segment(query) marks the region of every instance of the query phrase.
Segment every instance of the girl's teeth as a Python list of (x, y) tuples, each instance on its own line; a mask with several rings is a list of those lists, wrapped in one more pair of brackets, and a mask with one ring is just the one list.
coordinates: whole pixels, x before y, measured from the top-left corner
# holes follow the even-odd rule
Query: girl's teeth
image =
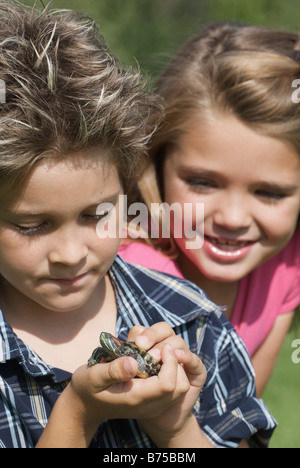
[(231, 240), (222, 241), (218, 241), (218, 240), (214, 238), (210, 238), (211, 243), (217, 247), (223, 250), (230, 251), (234, 251), (240, 249), (246, 245), (247, 245), (247, 242), (239, 242)]

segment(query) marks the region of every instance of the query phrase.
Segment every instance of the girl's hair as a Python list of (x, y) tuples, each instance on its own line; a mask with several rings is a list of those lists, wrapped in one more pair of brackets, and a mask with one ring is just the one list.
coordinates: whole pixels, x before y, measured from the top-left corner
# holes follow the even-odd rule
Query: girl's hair
[[(300, 155), (300, 105), (292, 101), (294, 80), (300, 78), (300, 36), (294, 33), (237, 24), (218, 23), (211, 26), (185, 43), (167, 67), (157, 83), (158, 92), (164, 99), (164, 119), (153, 139), (149, 160), (143, 163), (139, 185), (140, 193), (147, 204), (158, 202), (163, 190), (161, 174), (162, 165), (167, 151), (182, 133), (188, 130), (195, 120), (208, 120), (215, 111), (234, 116), (258, 133), (280, 139), (290, 145)], [(172, 251), (174, 245), (171, 240), (159, 239), (158, 246), (165, 252)], [(159, 225), (160, 219), (152, 219), (152, 223)]]
[(160, 110), (160, 104), (153, 94), (148, 91), (138, 72), (124, 68), (110, 52), (94, 21), (76, 12), (68, 10), (50, 10), (49, 5), (42, 11), (12, 1), (0, 4), (0, 84), (5, 87), (5, 97), (0, 104), (0, 186), (2, 191), (22, 184), (31, 170), (45, 158), (54, 157), (63, 157), (69, 153), (83, 150), (98, 145), (102, 146), (112, 157), (127, 189), (138, 158), (145, 150), (154, 128), (154, 123)]

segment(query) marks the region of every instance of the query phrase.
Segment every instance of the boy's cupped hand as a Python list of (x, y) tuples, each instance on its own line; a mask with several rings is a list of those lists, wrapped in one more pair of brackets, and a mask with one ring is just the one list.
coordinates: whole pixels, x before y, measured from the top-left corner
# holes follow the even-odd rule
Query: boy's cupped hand
[(149, 351), (154, 357), (162, 362), (162, 367), (158, 375), (143, 379), (135, 378), (138, 368), (137, 363), (132, 357), (123, 357), (108, 363), (102, 363), (92, 367), (82, 366), (75, 371), (68, 387), (69, 400), (72, 404), (82, 425), (90, 432), (94, 432), (103, 421), (109, 419), (131, 418), (138, 419), (146, 432), (155, 441), (181, 431), (191, 416), (191, 411), (205, 382), (206, 376), (206, 371), (200, 359), (190, 351), (184, 341), (176, 335), (170, 326), (163, 322), (146, 329), (139, 326), (135, 327), (129, 332), (128, 340), (135, 341), (137, 345)]
[(140, 422), (147, 434), (159, 445), (166, 443), (170, 439), (183, 432), (185, 427), (191, 426), (192, 414), (192, 410), (205, 383), (207, 374), (205, 367), (199, 357), (190, 351), (187, 345), (183, 339), (175, 334), (173, 329), (166, 322), (162, 322), (156, 324), (149, 328), (138, 326), (132, 328), (127, 339), (135, 342), (136, 344), (151, 353), (154, 358), (158, 359), (167, 344), (171, 346), (177, 361), (177, 379), (188, 381), (189, 390), (177, 401), (176, 401), (156, 416), (140, 419)]

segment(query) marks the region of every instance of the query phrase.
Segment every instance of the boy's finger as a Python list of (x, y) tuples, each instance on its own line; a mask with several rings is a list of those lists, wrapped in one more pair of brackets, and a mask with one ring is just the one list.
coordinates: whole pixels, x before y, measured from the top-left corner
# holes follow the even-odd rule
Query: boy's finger
[(111, 362), (98, 364), (90, 370), (95, 372), (93, 377), (97, 387), (97, 391), (100, 391), (115, 383), (126, 382), (132, 379), (136, 376), (138, 368), (138, 364), (136, 360), (130, 357), (122, 357)]
[(191, 385), (196, 386), (203, 387), (207, 376), (207, 372), (205, 367), (200, 358), (189, 350), (175, 350), (175, 354), (178, 360), (178, 362), (182, 364)]
[(161, 352), (163, 365), (159, 374), (158, 373), (158, 377), (164, 385), (166, 393), (167, 391), (174, 392), (176, 388), (177, 395), (181, 395), (188, 392), (190, 385), (188, 380), (185, 376), (182, 368), (178, 365), (178, 361), (173, 348), (167, 344), (163, 347), (162, 354)]
[(134, 342), (137, 336), (143, 333), (146, 328), (146, 327), (139, 325), (135, 325), (137, 326), (132, 327), (129, 332), (128, 336), (127, 341), (132, 341)]
[(159, 322), (148, 328), (144, 329), (141, 333), (136, 336), (135, 341), (136, 345), (142, 348), (148, 350), (156, 344), (176, 334), (168, 323), (164, 322)]

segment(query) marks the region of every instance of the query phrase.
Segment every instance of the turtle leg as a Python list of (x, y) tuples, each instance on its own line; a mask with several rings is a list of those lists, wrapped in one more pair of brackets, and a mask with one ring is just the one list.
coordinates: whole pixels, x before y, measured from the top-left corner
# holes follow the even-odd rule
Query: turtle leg
[(99, 363), (112, 361), (114, 359), (107, 351), (100, 347), (97, 347), (93, 352), (91, 356), (88, 361), (88, 365), (89, 367)]

